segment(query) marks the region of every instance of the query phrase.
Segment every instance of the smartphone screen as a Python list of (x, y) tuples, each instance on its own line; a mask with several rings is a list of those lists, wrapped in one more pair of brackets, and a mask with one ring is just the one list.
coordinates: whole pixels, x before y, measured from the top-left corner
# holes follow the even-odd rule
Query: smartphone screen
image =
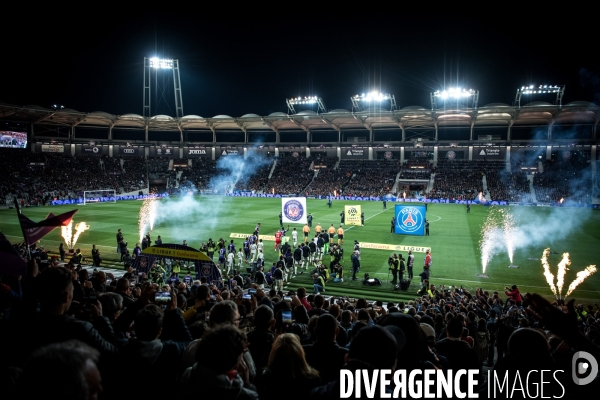
[(289, 296), (284, 296), (284, 300), (287, 301), (291, 302), (292, 300), (293, 299)]
[(246, 299), (249, 300), (253, 297), (252, 296), (251, 294), (243, 294), (242, 297), (242, 299)]
[(291, 324), (292, 320), (292, 311), (290, 310), (286, 310), (282, 311), (282, 320), (283, 324)]
[(171, 300), (171, 293), (169, 292), (156, 292), (155, 296), (155, 300), (158, 302), (165, 303)]
[(256, 294), (257, 292), (257, 290), (255, 289), (249, 289), (248, 292), (250, 294)]

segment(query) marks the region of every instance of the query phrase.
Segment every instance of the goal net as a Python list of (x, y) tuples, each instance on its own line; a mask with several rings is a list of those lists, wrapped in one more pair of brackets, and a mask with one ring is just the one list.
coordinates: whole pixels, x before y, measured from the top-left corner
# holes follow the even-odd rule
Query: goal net
[(104, 190), (84, 191), (83, 194), (83, 204), (96, 203), (116, 203), (116, 191), (113, 189), (108, 189)]

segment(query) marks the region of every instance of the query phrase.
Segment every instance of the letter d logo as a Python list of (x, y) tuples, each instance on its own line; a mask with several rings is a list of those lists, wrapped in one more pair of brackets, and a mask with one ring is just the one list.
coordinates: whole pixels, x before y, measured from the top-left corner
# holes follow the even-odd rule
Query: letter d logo
[(580, 385), (586, 385), (594, 381), (598, 373), (598, 364), (595, 358), (591, 354), (584, 351), (579, 351), (574, 354), (572, 360), (572, 378), (575, 384)]

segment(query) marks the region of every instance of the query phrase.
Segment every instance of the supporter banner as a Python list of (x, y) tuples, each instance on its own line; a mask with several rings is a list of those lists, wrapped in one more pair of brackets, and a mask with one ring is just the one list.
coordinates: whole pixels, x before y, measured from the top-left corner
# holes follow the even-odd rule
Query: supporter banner
[(401, 205), (397, 204), (395, 207), (395, 234), (412, 235), (417, 235), (424, 236), (425, 232), (426, 207), (421, 205)]
[(119, 150), (119, 154), (126, 155), (139, 155), (140, 153), (140, 148), (136, 147), (120, 147)]
[(42, 144), (41, 147), (42, 152), (55, 153), (63, 153), (64, 151), (64, 146), (62, 145), (48, 145)]
[(189, 157), (206, 157), (210, 154), (210, 149), (202, 148), (203, 149), (190, 148), (186, 148), (188, 149), (184, 149), (184, 155), (186, 155)]
[(82, 146), (82, 148), (81, 152), (85, 154), (102, 154), (102, 147), (96, 146)]
[(361, 219), (361, 206), (359, 205), (353, 205), (351, 206), (345, 205), (345, 224), (348, 225), (362, 226)]
[(283, 223), (296, 223), (305, 224), (307, 223), (306, 212), (306, 197), (292, 197), (290, 198), (282, 198), (282, 213), (283, 217), (282, 219)]
[(344, 159), (368, 159), (368, 149), (366, 148), (354, 149), (356, 148), (352, 148), (348, 149), (342, 149), (341, 152), (341, 158)]

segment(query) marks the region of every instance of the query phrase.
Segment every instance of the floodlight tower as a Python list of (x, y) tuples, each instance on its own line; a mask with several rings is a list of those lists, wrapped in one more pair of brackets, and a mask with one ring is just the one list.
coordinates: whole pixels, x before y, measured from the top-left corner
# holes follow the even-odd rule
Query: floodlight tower
[[(178, 60), (168, 59), (160, 59), (157, 57), (148, 58), (144, 57), (144, 70), (143, 93), (144, 104), (143, 105), (143, 117), (151, 117), (151, 103), (152, 71), (154, 70), (156, 78), (160, 70), (171, 69), (173, 73), (174, 92), (175, 98), (176, 117), (179, 118), (183, 117), (182, 95)], [(155, 81), (155, 90), (158, 85)]]
[(431, 100), (432, 110), (436, 110), (438, 107), (438, 100), (445, 103), (445, 102), (452, 101), (456, 102), (457, 107), (462, 105), (476, 109), (478, 104), (479, 91), (471, 89), (465, 89), (458, 87), (453, 87), (448, 89), (436, 91), (430, 94)]
[(562, 98), (564, 94), (565, 85), (540, 85), (536, 87), (535, 85), (531, 85), (527, 86), (523, 86), (517, 90), (514, 107), (520, 108), (522, 104), (520, 104), (522, 95), (539, 95), (556, 94), (555, 105), (562, 107)]
[(395, 96), (390, 94), (385, 94), (375, 91), (371, 91), (371, 92), (353, 96), (350, 98), (352, 102), (353, 111), (361, 111), (368, 107), (372, 105), (381, 105), (388, 100), (390, 103), (390, 111), (396, 110), (397, 108), (395, 100)]
[(314, 106), (316, 103), (317, 107), (317, 113), (322, 112), (326, 112), (325, 106), (321, 98), (317, 96), (306, 96), (302, 97), (287, 99), (286, 98), (286, 102), (288, 106), (288, 110), (291, 114), (295, 114), (296, 112), (293, 105), (299, 105), (301, 104)]

